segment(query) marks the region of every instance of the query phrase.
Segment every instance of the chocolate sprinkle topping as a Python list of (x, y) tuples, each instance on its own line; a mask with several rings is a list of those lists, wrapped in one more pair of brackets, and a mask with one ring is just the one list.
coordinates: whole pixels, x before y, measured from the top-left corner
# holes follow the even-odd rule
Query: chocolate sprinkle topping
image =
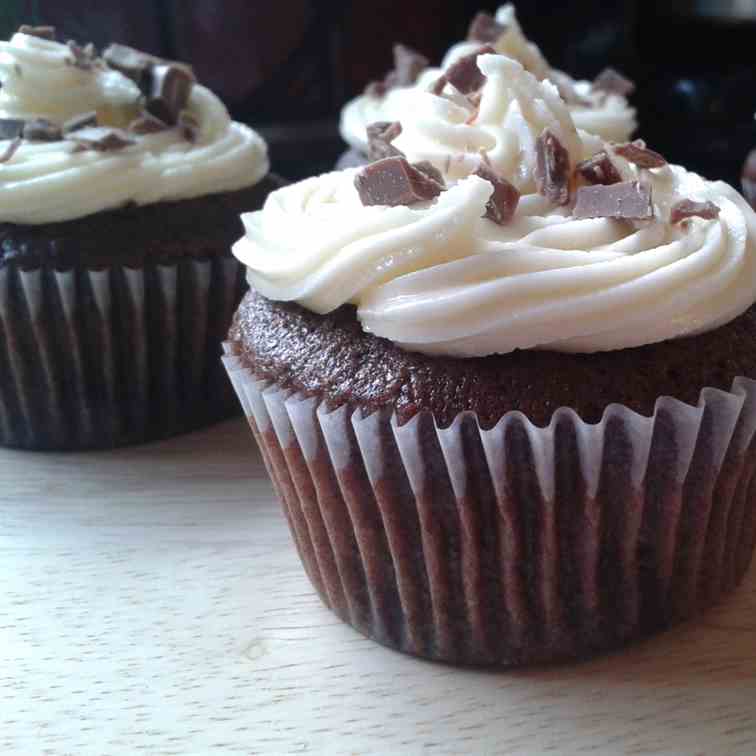
[(606, 151), (602, 150), (576, 166), (576, 172), (591, 184), (611, 185), (622, 181), (622, 177)]
[(55, 27), (51, 26), (44, 26), (21, 25), (17, 31), (20, 33), (51, 41), (55, 41), (56, 35)]
[(485, 82), (486, 77), (479, 68), (477, 63), (477, 59), (479, 55), (490, 53), (495, 53), (495, 49), (488, 44), (470, 55), (462, 57), (450, 66), (444, 73), (443, 77), (450, 83), (461, 93), (466, 95), (475, 92), (481, 88)]
[(511, 221), (516, 211), (519, 202), (520, 194), (516, 188), (483, 160), (474, 174), (490, 182), (494, 186), (494, 191), (486, 205), (485, 217), (500, 225), (505, 225)]
[(382, 121), (368, 125), (366, 129), (368, 142), (367, 151), (368, 160), (372, 162), (378, 160), (388, 157), (403, 156), (402, 152), (390, 144), (401, 133), (402, 129), (400, 122), (396, 121), (392, 122)]
[(10, 160), (22, 144), (23, 139), (19, 136), (11, 140), (5, 149), (0, 156), (0, 163), (4, 163)]
[(355, 175), (355, 185), (363, 205), (382, 205), (389, 206), (410, 205), (418, 202), (430, 200), (439, 195), (443, 189), (438, 183), (413, 166), (404, 157), (390, 157), (370, 164)]
[(88, 127), (75, 132), (68, 136), (69, 139), (77, 143), (78, 146), (85, 149), (90, 149), (101, 152), (105, 152), (116, 151), (135, 144), (135, 140), (126, 132), (120, 129), (104, 127)]
[(573, 215), (577, 219), (596, 218), (608, 218), (638, 220), (649, 219), (653, 217), (653, 208), (651, 200), (651, 189), (650, 185), (634, 181), (628, 181), (607, 186), (599, 185), (579, 188)]
[(25, 139), (32, 141), (41, 141), (50, 142), (62, 140), (62, 131), (59, 126), (44, 118), (37, 118), (29, 121), (24, 125), (23, 131), (21, 136)]
[(606, 67), (596, 78), (593, 83), (593, 88), (607, 93), (620, 95), (625, 97), (631, 95), (636, 89), (634, 82), (624, 76), (614, 68)]
[(65, 136), (71, 133), (85, 128), (97, 126), (97, 114), (95, 110), (72, 117), (62, 125), (62, 134)]
[(413, 167), (424, 174), (429, 178), (439, 184), (442, 188), (446, 189), (445, 181), (440, 170), (435, 167), (430, 161), (424, 160), (413, 163)]
[(22, 119), (6, 118), (2, 118), (0, 121), (0, 140), (14, 139), (22, 135), (26, 121)]
[(140, 117), (129, 124), (128, 131), (140, 135), (144, 135), (158, 133), (170, 129), (171, 127), (159, 119), (146, 112), (144, 112)]
[(569, 183), (570, 173), (570, 160), (568, 151), (559, 140), (549, 129), (545, 129), (536, 142), (536, 165), (534, 174), (538, 192), (557, 205), (566, 205), (570, 199)]
[(655, 151), (648, 149), (643, 141), (639, 139), (629, 143), (614, 146), (615, 153), (623, 157), (632, 163), (642, 168), (656, 168), (665, 166), (667, 162), (665, 158)]
[(448, 80), (446, 76), (442, 74), (431, 86), (429, 91), (434, 95), (441, 96), (445, 87), (448, 82)]
[(181, 112), (186, 106), (194, 81), (194, 77), (186, 67), (176, 64), (161, 64), (151, 68), (148, 75), (149, 83), (145, 108), (150, 114), (171, 125), (176, 125)]
[(708, 220), (716, 219), (720, 213), (720, 208), (711, 201), (699, 202), (689, 199), (683, 199), (677, 203), (671, 208), (670, 217), (670, 223), (674, 224), (691, 217), (699, 217)]
[(163, 62), (161, 59), (125, 45), (117, 44), (112, 44), (103, 51), (103, 59), (110, 68), (118, 71), (134, 81), (144, 93), (146, 85), (147, 73), (152, 66)]
[(467, 40), (472, 41), (478, 41), (484, 43), (495, 43), (507, 30), (506, 26), (497, 22), (493, 16), (485, 12), (478, 12), (472, 21), (468, 29)]

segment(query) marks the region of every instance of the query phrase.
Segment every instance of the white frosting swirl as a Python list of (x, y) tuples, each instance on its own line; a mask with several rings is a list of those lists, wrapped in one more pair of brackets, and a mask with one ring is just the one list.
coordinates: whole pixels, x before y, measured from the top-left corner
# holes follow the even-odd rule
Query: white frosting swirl
[[(141, 204), (195, 197), (252, 186), (268, 172), (267, 146), (258, 134), (248, 127), (232, 121), (220, 100), (204, 86), (194, 84), (186, 111), (200, 124), (197, 139), (192, 144), (183, 138), (178, 128), (143, 136), (135, 136), (137, 144), (117, 151), (103, 153), (90, 150), (74, 152), (72, 142), (24, 142), (11, 159), (0, 165), (0, 221), (35, 224), (74, 219), (131, 201)], [(133, 81), (114, 70), (82, 70), (66, 62), (72, 55), (65, 45), (17, 32), (9, 42), (0, 42), (0, 118), (47, 118), (57, 123), (92, 109), (114, 118), (129, 118), (140, 93)], [(0, 152), (5, 151), (8, 141), (0, 141)]]
[(651, 174), (658, 216), (668, 218), (669, 208), (682, 197), (713, 201), (722, 209), (717, 221), (694, 220), (682, 226), (660, 221), (633, 225), (608, 219), (576, 220), (566, 210), (552, 208), (540, 194), (523, 196), (512, 224), (501, 227), (482, 217), (492, 186), (476, 176), (469, 176), (442, 193), (436, 201), (408, 207), (362, 206), (353, 183), (355, 170), (326, 174), (271, 193), (262, 211), (245, 215), (246, 236), (235, 245), (234, 253), (248, 268), (249, 282), (267, 298), (294, 301), (323, 314), (347, 302), (355, 303), (364, 329), (415, 351), (460, 356), (477, 356), (533, 348), (582, 353), (624, 348), (702, 332), (724, 324), (747, 309), (756, 300), (756, 215), (737, 192), (722, 182), (707, 182), (675, 165)]
[[(350, 146), (361, 151), (367, 148), (366, 127), (373, 122), (399, 120), (404, 127), (414, 116), (411, 108), (419, 92), (426, 92), (446, 68), (461, 57), (475, 52), (481, 45), (476, 42), (462, 42), (453, 46), (447, 53), (440, 68), (429, 68), (424, 71), (413, 86), (393, 88), (382, 97), (360, 95), (349, 102), (342, 110), (340, 124), (341, 135)], [(627, 141), (636, 128), (635, 111), (622, 96), (595, 91), (589, 81), (575, 82), (576, 93), (586, 100), (587, 104), (569, 103), (567, 107), (576, 127), (588, 133), (596, 135), (607, 141)], [(518, 61), (540, 81), (550, 77), (552, 70), (538, 48), (524, 37), (515, 15), (514, 7), (509, 3), (497, 11), (496, 20), (508, 29), (494, 45), (497, 52)]]
[[(465, 123), (465, 107), (458, 101), (417, 92), (417, 120), (394, 142), (412, 162), (429, 158), (445, 172), (448, 188), (433, 201), (404, 206), (363, 206), (354, 183), (357, 168), (316, 177), (270, 194), (263, 210), (243, 217), (247, 234), (234, 246), (234, 254), (247, 266), (249, 283), (268, 298), (295, 302), (323, 314), (345, 303), (354, 303), (364, 329), (417, 352), (475, 357), (534, 348), (573, 352), (590, 352), (626, 348), (704, 332), (730, 321), (756, 301), (756, 214), (736, 191), (722, 182), (708, 182), (676, 165), (643, 171), (613, 152), (612, 158), (624, 180), (641, 180), (651, 185), (655, 219), (632, 223), (603, 218), (576, 219), (570, 206), (556, 207), (535, 191), (533, 176), (537, 137), (548, 127), (569, 151), (571, 165), (607, 146), (595, 137), (578, 134), (551, 82), (539, 82), (516, 61), (497, 55), (482, 55), (477, 60), (487, 77), (476, 122)], [(483, 149), (493, 166), (524, 192), (512, 221), (501, 226), (484, 217), (493, 185), (473, 174)], [(714, 202), (720, 209), (719, 218), (671, 224), (671, 208), (682, 199)], [(444, 167), (443, 154), (453, 155)]]
[(416, 92), (411, 118), (404, 121), (402, 133), (393, 141), (394, 146), (415, 160), (428, 160), (451, 178), (462, 178), (477, 168), (481, 153), (485, 152), (493, 166), (522, 192), (534, 191), (535, 142), (545, 128), (550, 129), (568, 151), (572, 166), (595, 151), (601, 143), (597, 138), (585, 135), (586, 146), (576, 130), (568, 110), (550, 81), (539, 82), (515, 60), (499, 55), (487, 54), (478, 56), (477, 64), (486, 77), (477, 114), (467, 99), (459, 95), (437, 96), (429, 92)]

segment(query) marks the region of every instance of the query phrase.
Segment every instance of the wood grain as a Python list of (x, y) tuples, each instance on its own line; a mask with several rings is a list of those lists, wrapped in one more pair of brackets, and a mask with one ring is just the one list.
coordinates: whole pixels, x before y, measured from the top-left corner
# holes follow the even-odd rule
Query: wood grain
[(360, 637), (321, 606), (303, 574), (251, 438), (242, 421), (233, 421), (194, 435), (159, 444), (98, 454), (48, 455), (0, 450), (0, 752), (4, 754), (337, 754), (614, 754), (751, 754), (756, 752), (756, 576), (753, 572), (735, 596), (700, 620), (622, 652), (582, 664), (513, 672), (485, 672), (449, 668), (401, 656)]

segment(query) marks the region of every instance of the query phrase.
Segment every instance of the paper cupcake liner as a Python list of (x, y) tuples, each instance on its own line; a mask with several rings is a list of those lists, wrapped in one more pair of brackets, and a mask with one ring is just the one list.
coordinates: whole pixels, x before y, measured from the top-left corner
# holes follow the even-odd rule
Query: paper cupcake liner
[(0, 269), (0, 445), (33, 449), (67, 449), (104, 448), (161, 438), (205, 425), (238, 412), (238, 404), (219, 360), (220, 346), (244, 289), (244, 269), (231, 257), (206, 260), (186, 259), (172, 265), (153, 265), (133, 270), (118, 265), (100, 270), (72, 270), (60, 272), (44, 267), (24, 272), (12, 263)]
[(667, 397), (658, 400), (653, 417), (644, 417), (620, 405), (610, 405), (599, 424), (585, 424), (572, 409), (559, 408), (548, 427), (536, 427), (521, 412), (508, 412), (492, 430), (481, 430), (474, 413), (461, 413), (448, 428), (438, 428), (431, 416), (423, 413), (401, 427), (390, 412), (367, 415), (347, 406), (331, 411), (316, 399), (290, 394), (248, 372), (226, 343), (225, 365), (259, 444), (306, 571), (326, 605), (362, 633), (397, 650), (438, 660), (468, 664), (519, 664), (585, 656), (646, 635), (699, 612), (736, 586), (749, 564), (755, 539), (756, 382), (738, 377), (729, 392), (704, 388), (697, 408)]

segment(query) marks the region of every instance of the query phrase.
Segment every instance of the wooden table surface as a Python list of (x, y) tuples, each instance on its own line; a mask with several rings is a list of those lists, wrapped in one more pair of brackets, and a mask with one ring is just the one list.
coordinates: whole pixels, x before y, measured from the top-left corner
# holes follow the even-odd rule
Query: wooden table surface
[(241, 419), (189, 436), (152, 445), (96, 454), (40, 454), (0, 450), (0, 754), (149, 754), (573, 754), (756, 754), (756, 574), (754, 570), (736, 595), (702, 619), (625, 651), (587, 663), (515, 672), (461, 670), (404, 657), (373, 644), (339, 622), (319, 603), (300, 567), (250, 435)]

